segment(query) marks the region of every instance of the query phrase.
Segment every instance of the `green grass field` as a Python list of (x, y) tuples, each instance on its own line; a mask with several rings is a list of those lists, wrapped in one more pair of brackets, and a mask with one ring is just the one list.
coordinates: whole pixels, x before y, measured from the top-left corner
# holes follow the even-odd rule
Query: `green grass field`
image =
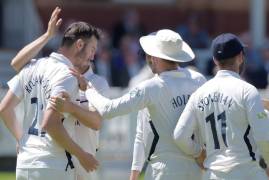
[(15, 176), (15, 172), (0, 172), (0, 179), (3, 180), (15, 180), (16, 179)]
[[(15, 173), (11, 172), (0, 172), (0, 180), (15, 180)], [(139, 179), (140, 180), (144, 180), (144, 174), (142, 174)]]

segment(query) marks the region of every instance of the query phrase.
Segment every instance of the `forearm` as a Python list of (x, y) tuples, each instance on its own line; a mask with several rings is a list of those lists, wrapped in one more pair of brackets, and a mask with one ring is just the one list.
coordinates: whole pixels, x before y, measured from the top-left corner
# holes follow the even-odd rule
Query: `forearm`
[(198, 143), (194, 142), (191, 138), (182, 137), (178, 137), (174, 136), (174, 137), (176, 144), (179, 148), (181, 150), (185, 153), (194, 157), (199, 157), (199, 156), (202, 151), (202, 145), (201, 147)]
[(86, 92), (86, 97), (89, 102), (95, 107), (104, 119), (110, 119), (119, 116), (127, 114), (131, 112), (139, 110), (145, 107), (147, 103), (144, 103), (144, 99), (145, 99), (143, 95), (139, 96), (132, 96), (128, 93), (121, 97), (111, 100), (103, 96), (93, 89), (88, 89)]
[(49, 113), (45, 113), (44, 122), (44, 123), (42, 126), (43, 129), (58, 143), (61, 147), (77, 157), (82, 154), (83, 150), (77, 145), (69, 135), (63, 125), (61, 119), (62, 119), (60, 114), (57, 112), (51, 109), (49, 110), (50, 112)]
[(20, 125), (17, 119), (16, 120), (16, 116), (14, 110), (8, 109), (10, 110), (7, 110), (1, 111), (1, 117), (3, 120), (5, 124), (5, 125), (16, 139), (18, 142), (21, 139), (22, 135), (22, 130)]
[(71, 107), (71, 114), (83, 124), (88, 127), (95, 130), (99, 130), (101, 128), (102, 118), (98, 112), (94, 109), (95, 110), (88, 110), (83, 108), (76, 104), (72, 103), (70, 103)]
[(202, 146), (198, 143), (193, 140), (192, 137), (194, 131), (193, 130), (190, 126), (181, 126), (178, 124), (175, 129), (174, 132), (173, 136), (176, 144), (180, 149), (181, 150), (185, 153), (192, 156), (197, 157), (199, 156), (202, 150)]
[(141, 141), (136, 137), (134, 144), (133, 157), (132, 165), (131, 170), (141, 171), (143, 167), (145, 160), (145, 153), (144, 149), (143, 142)]
[(49, 33), (45, 33), (37, 39), (26, 46), (21, 50), (19, 52), (12, 60), (11, 63), (11, 65), (17, 72), (26, 64), (37, 55), (40, 51), (47, 43), (50, 39), (50, 36), (47, 34)]
[(72, 139), (69, 135), (65, 129), (62, 124), (58, 123), (56, 126), (56, 124), (52, 127), (48, 128), (47, 131), (52, 138), (62, 147), (70, 153), (76, 156), (79, 156), (77, 155), (81, 154), (82, 150)]
[(131, 171), (130, 180), (138, 180), (140, 173), (140, 171), (134, 170)]
[(16, 139), (18, 141), (19, 141), (22, 135), (22, 129), (17, 119), (16, 120), (15, 110), (14, 112), (15, 107), (19, 104), (20, 100), (20, 99), (16, 97), (14, 93), (10, 90), (9, 90), (5, 96), (0, 104), (0, 115), (4, 122), (6, 126), (10, 131)]

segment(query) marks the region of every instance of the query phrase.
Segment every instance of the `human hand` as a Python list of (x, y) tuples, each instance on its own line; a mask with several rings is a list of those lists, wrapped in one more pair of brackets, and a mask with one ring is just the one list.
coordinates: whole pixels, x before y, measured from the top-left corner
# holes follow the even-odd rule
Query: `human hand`
[(70, 102), (70, 98), (68, 94), (69, 93), (63, 92), (58, 95), (60, 96), (52, 97), (51, 97), (49, 101), (52, 106), (53, 109), (59, 112), (66, 112), (71, 113), (72, 109), (72, 102)]
[(136, 170), (132, 170), (130, 175), (129, 180), (138, 180), (139, 179), (140, 171)]
[(88, 82), (83, 75), (76, 70), (72, 68), (70, 68), (71, 74), (75, 76), (77, 78), (79, 85), (80, 90), (85, 91), (90, 88), (91, 88)]
[(56, 7), (53, 12), (52, 11), (51, 17), (48, 23), (47, 33), (46, 31), (46, 33), (49, 39), (55, 36), (55, 35), (59, 28), (62, 23), (62, 19), (60, 17), (59, 19), (59, 14), (61, 11), (62, 10), (58, 7)]
[(206, 151), (203, 149), (199, 156), (196, 158), (195, 159), (196, 163), (198, 164), (201, 169), (205, 169), (203, 165), (203, 163), (206, 157)]
[(96, 170), (98, 168), (99, 164), (98, 162), (92, 154), (85, 152), (81, 154), (80, 155), (78, 158), (78, 159), (80, 163), (87, 172)]

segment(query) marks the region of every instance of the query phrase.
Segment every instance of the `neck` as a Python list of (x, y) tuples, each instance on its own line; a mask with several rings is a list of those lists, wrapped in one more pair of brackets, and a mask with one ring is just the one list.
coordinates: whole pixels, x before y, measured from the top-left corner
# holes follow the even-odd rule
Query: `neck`
[(176, 64), (167, 63), (163, 63), (159, 68), (158, 74), (163, 73), (161, 72), (176, 70), (178, 69), (178, 65), (175, 63)]
[(232, 71), (238, 73), (239, 73), (239, 69), (235, 67), (218, 67), (220, 71), (221, 70), (227, 70)]
[[(87, 66), (83, 66), (82, 69), (78, 70), (82, 73), (80, 74), (84, 74), (89, 70), (90, 66), (91, 65)], [(85, 67), (85, 68), (84, 69), (84, 67)]]
[(72, 55), (71, 51), (70, 50), (65, 48), (66, 47), (60, 47), (58, 51), (58, 53), (62, 54), (67, 58), (68, 58), (73, 65), (75, 65), (75, 61), (73, 56)]

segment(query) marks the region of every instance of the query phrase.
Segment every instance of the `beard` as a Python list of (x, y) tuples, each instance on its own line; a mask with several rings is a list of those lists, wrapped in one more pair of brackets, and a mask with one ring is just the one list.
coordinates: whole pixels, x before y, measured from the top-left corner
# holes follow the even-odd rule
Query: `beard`
[(77, 62), (75, 66), (79, 71), (85, 71), (85, 69), (89, 68), (90, 64), (90, 62), (85, 61), (88, 59), (86, 51), (86, 45), (84, 44), (83, 48), (79, 51), (77, 52), (75, 56), (78, 61)]

